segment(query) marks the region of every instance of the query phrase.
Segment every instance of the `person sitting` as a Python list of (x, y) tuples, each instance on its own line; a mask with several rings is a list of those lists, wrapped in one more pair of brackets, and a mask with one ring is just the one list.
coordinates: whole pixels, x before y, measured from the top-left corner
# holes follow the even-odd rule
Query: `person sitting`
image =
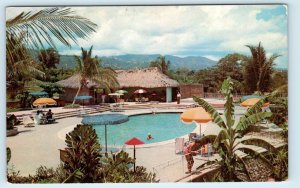
[(147, 140), (149, 140), (154, 139), (151, 134), (152, 133), (148, 133)]
[(39, 109), (38, 111), (37, 109), (37, 112), (34, 117), (34, 122), (36, 125), (40, 125), (41, 124), (42, 114)]
[(52, 122), (54, 121), (53, 114), (50, 108), (49, 110), (46, 114), (46, 118), (47, 122), (51, 123)]

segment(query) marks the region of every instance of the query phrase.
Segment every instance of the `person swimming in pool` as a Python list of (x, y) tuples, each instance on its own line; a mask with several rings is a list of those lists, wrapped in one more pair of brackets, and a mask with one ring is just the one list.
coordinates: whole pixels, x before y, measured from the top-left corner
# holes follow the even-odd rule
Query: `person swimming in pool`
[(152, 133), (148, 133), (147, 137), (147, 141), (148, 140), (154, 139), (151, 134)]

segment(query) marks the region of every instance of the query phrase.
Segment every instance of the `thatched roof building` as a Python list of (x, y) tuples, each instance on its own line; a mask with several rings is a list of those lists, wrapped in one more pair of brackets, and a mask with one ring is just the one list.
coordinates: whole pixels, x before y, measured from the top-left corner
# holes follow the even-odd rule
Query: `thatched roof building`
[[(179, 83), (175, 80), (171, 79), (160, 71), (158, 68), (154, 67), (150, 67), (150, 68), (139, 69), (123, 70), (116, 70), (117, 74), (117, 79), (121, 88), (159, 88), (174, 87), (178, 87)], [(57, 83), (65, 88), (79, 88), (80, 84), (80, 74), (76, 74), (64, 80), (58, 81)], [(96, 83), (92, 81), (89, 81), (87, 86), (88, 88), (97, 87)]]
[[(141, 88), (145, 88), (150, 94), (151, 92), (162, 93), (159, 95), (164, 97), (157, 100), (160, 100), (170, 102), (174, 96), (180, 84), (175, 80), (171, 79), (160, 71), (157, 67), (151, 67), (149, 68), (140, 69), (122, 70), (116, 70), (117, 75), (117, 79), (119, 83), (119, 88), (110, 88), (114, 90), (121, 89), (126, 89), (128, 92), (128, 97), (131, 98), (135, 97), (131, 95), (136, 89)], [(56, 82), (63, 87), (65, 91), (63, 98), (69, 101), (74, 97), (76, 92), (80, 85), (80, 74), (76, 74), (66, 79)], [(99, 88), (97, 84), (92, 81), (88, 81), (87, 87), (82, 89), (80, 94), (85, 95), (90, 95), (94, 96), (94, 89)]]
[(121, 88), (139, 87), (144, 88), (159, 88), (174, 87), (178, 87), (179, 83), (175, 80), (171, 79), (160, 71), (159, 69), (155, 67), (151, 67), (151, 68), (140, 69), (124, 70), (117, 70), (117, 79), (119, 83)]
[[(62, 87), (67, 88), (78, 89), (80, 85), (80, 79), (81, 79), (79, 74), (74, 74), (74, 75), (64, 80), (61, 80), (56, 83), (62, 86)], [(95, 82), (91, 81), (89, 81), (87, 85), (88, 88), (91, 88), (97, 86), (97, 84)]]

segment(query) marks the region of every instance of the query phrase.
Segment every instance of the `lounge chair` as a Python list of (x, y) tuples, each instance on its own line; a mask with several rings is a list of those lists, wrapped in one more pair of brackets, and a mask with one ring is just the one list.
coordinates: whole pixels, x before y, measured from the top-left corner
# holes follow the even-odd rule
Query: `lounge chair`
[(23, 116), (23, 123), (25, 127), (34, 127), (35, 122), (32, 120), (30, 116)]
[(184, 138), (175, 138), (175, 153), (178, 154), (180, 153), (181, 155), (183, 153), (184, 147)]

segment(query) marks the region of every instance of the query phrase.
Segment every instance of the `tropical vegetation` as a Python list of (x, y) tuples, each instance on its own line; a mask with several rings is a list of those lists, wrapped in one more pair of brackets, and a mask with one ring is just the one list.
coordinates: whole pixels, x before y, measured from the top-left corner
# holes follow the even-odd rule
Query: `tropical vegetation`
[(89, 82), (93, 82), (98, 84), (101, 87), (107, 90), (108, 91), (110, 91), (110, 88), (116, 88), (119, 84), (116, 78), (116, 73), (113, 69), (109, 68), (105, 68), (101, 66), (101, 61), (97, 56), (93, 57), (92, 56), (92, 45), (88, 51), (81, 48), (82, 52), (82, 53), (81, 57), (77, 56), (75, 56), (76, 61), (77, 65), (75, 73), (79, 74), (80, 76), (80, 85), (75, 96), (72, 104), (74, 104), (77, 97), (83, 87), (86, 87)]
[(39, 64), (34, 60), (30, 51), (32, 49), (45, 49), (46, 46), (56, 49), (55, 41), (58, 41), (64, 45), (70, 47), (72, 43), (71, 42), (77, 43), (78, 38), (86, 39), (92, 32), (95, 32), (97, 25), (85, 18), (78, 16), (69, 8), (48, 8), (35, 12), (23, 12), (15, 17), (6, 21), (6, 65), (7, 63), (6, 76), (8, 91), (12, 91), (14, 97), (16, 95), (13, 91), (18, 90), (22, 92), (24, 89), (26, 82), (36, 79), (43, 79), (45, 74), (39, 67)]
[(258, 159), (268, 166), (268, 169), (272, 169), (272, 173), (274, 173), (274, 167), (272, 163), (273, 160), (269, 160), (263, 155), (259, 153), (252, 148), (246, 145), (252, 145), (262, 147), (267, 150), (267, 153), (273, 153), (272, 157), (285, 154), (277, 154), (275, 147), (264, 139), (245, 136), (248, 133), (257, 129), (256, 123), (272, 116), (271, 112), (262, 111), (262, 105), (270, 100), (275, 94), (269, 95), (263, 98), (252, 107), (250, 107), (247, 111), (239, 120), (235, 120), (234, 117), (233, 90), (234, 85), (232, 80), (229, 76), (222, 84), (221, 91), (226, 100), (224, 114), (224, 118), (209, 104), (204, 100), (198, 97), (194, 97), (194, 100), (208, 112), (212, 115), (213, 120), (222, 130), (216, 135), (207, 135), (200, 140), (201, 144), (213, 143), (214, 148), (220, 156), (220, 159), (204, 164), (203, 166), (214, 163), (219, 165), (219, 170), (215, 176), (215, 181), (255, 181), (249, 172), (249, 168), (245, 162), (245, 158), (241, 157), (238, 153), (241, 152), (249, 155), (247, 157)]

